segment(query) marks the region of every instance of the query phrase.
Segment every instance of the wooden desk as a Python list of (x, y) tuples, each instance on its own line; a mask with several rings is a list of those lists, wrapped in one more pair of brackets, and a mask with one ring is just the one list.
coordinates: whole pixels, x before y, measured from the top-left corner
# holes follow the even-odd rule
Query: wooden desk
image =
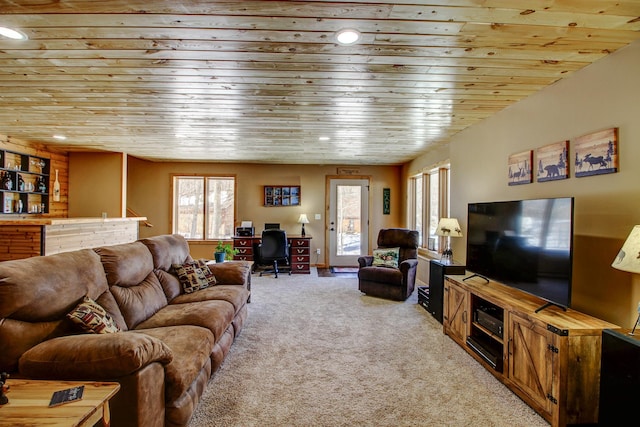
[[(294, 274), (310, 274), (310, 241), (312, 237), (308, 235), (304, 236), (298, 235), (287, 235), (287, 239), (291, 246), (290, 262), (291, 266), (291, 272)], [(234, 256), (234, 260), (254, 261), (254, 249), (260, 242), (262, 236), (234, 236), (234, 249), (238, 249), (238, 253)]]
[[(91, 427), (102, 420), (102, 426), (110, 426), (109, 400), (119, 391), (120, 385), (114, 382), (80, 382), (25, 380), (10, 378), (7, 382), (11, 389), (7, 394), (10, 403), (0, 406), (0, 426), (31, 426), (40, 425), (66, 427), (72, 426), (85, 427)], [(54, 407), (48, 407), (53, 392), (73, 387), (80, 385), (85, 385), (83, 396), (81, 400), (64, 404)]]

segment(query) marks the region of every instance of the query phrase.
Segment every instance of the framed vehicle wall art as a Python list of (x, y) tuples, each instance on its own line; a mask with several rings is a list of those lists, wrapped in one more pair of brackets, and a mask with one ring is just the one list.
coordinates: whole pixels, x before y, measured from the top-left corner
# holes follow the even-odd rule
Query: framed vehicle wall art
[(264, 186), (264, 206), (300, 206), (301, 197), (300, 186)]

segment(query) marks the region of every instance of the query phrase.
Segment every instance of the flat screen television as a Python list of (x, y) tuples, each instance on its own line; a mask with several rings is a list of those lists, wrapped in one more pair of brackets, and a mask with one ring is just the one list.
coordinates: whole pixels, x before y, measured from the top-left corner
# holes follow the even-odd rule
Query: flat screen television
[(572, 274), (574, 198), (549, 198), (544, 199), (474, 203), (468, 204), (467, 249), (466, 269), (471, 272), (537, 296), (552, 304), (565, 308), (570, 306)]

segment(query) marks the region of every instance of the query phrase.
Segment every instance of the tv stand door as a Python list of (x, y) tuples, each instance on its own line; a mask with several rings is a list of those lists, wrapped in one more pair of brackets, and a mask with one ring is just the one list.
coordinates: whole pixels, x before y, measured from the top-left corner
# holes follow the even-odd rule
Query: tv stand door
[(443, 320), (444, 333), (448, 335), (462, 346), (466, 346), (466, 338), (469, 334), (468, 330), (469, 316), (469, 301), (468, 292), (464, 289), (452, 282), (445, 280), (444, 291), (445, 298)]
[(535, 322), (530, 321), (511, 312), (510, 337), (508, 343), (508, 380), (520, 395), (524, 394), (526, 400), (548, 419), (552, 417), (553, 401), (557, 399), (557, 395), (553, 390), (554, 369), (557, 365), (557, 352), (554, 352), (553, 335), (546, 328)]

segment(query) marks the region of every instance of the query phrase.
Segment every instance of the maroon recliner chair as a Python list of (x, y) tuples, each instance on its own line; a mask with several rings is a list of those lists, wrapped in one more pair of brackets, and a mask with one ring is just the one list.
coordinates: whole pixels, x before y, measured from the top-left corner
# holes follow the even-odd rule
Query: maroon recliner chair
[(398, 248), (397, 268), (391, 266), (393, 259), (385, 263), (389, 265), (374, 265), (374, 256), (370, 255), (358, 258), (359, 268), (358, 274), (359, 290), (367, 295), (401, 301), (405, 300), (414, 292), (418, 260), (417, 259), (417, 251), (419, 239), (418, 231), (400, 228), (380, 229), (377, 241), (378, 249), (386, 249), (393, 253), (394, 248)]

